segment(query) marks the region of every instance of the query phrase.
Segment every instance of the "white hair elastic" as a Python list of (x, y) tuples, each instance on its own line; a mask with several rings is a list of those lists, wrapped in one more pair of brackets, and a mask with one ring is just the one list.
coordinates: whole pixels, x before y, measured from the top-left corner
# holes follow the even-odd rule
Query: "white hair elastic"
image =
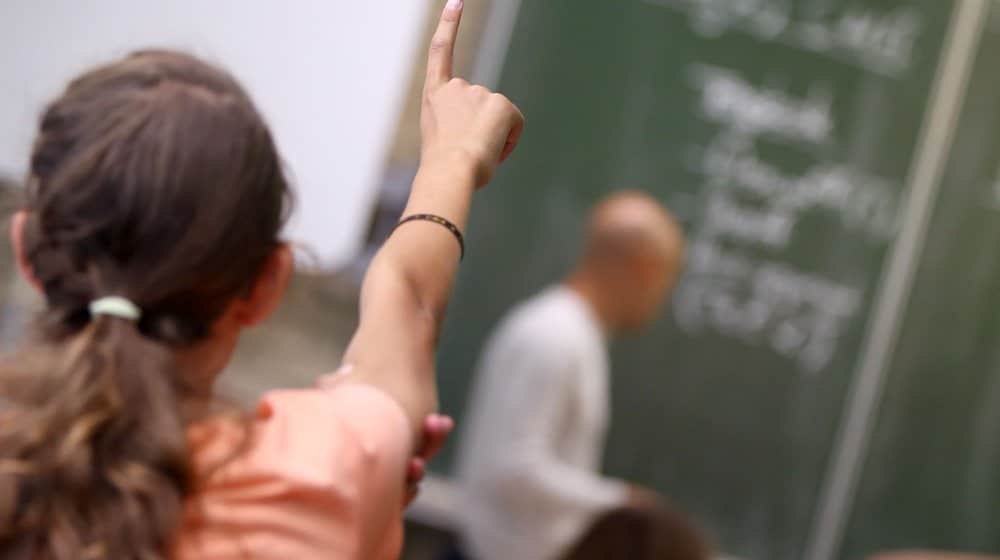
[(123, 319), (131, 321), (138, 321), (142, 315), (140, 308), (128, 299), (118, 296), (108, 296), (93, 301), (87, 306), (92, 317), (101, 316), (109, 316)]

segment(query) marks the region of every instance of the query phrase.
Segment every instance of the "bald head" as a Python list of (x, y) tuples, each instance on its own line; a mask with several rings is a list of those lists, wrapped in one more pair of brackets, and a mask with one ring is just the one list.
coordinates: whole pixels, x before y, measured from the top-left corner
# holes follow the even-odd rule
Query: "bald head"
[(683, 232), (672, 215), (651, 196), (639, 191), (623, 191), (614, 194), (601, 201), (593, 210), (588, 224), (585, 260), (595, 260), (604, 267), (611, 261), (639, 256), (645, 256), (678, 262), (683, 255), (684, 239)]
[(685, 244), (683, 232), (671, 214), (652, 197), (639, 191), (623, 191), (614, 194), (600, 202), (593, 210), (588, 223), (585, 251), (573, 283), (581, 287), (602, 313), (610, 330), (631, 330), (642, 326), (652, 319), (675, 282), (682, 265)]

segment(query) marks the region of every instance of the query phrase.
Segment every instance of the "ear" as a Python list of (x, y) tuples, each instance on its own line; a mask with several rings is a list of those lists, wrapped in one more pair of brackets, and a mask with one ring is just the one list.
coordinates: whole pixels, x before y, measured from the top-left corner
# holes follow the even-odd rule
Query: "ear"
[(290, 247), (286, 244), (281, 244), (270, 255), (258, 275), (250, 292), (246, 297), (238, 299), (235, 303), (235, 318), (241, 327), (253, 327), (268, 319), (275, 311), (286, 293), (294, 268), (294, 258)]
[(632, 282), (647, 283), (655, 276), (657, 269), (658, 262), (648, 254), (637, 252), (628, 256), (627, 266), (625, 268)]
[(10, 237), (12, 246), (18, 269), (23, 278), (39, 293), (43, 293), (43, 288), (36, 278), (26, 255), (24, 241), (24, 233), (29, 216), (26, 211), (22, 210), (15, 213), (12, 218), (10, 226)]

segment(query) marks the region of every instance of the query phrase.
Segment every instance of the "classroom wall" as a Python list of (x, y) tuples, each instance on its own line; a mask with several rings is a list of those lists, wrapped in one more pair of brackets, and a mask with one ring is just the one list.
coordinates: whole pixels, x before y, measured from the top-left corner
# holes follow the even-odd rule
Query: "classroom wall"
[(271, 124), (298, 191), (299, 203), (289, 234), (295, 241), (304, 242), (326, 267), (342, 263), (358, 250), (406, 91), (410, 70), (428, 8), (435, 0), (386, 0), (375, 2), (300, 0), (292, 3), (182, 0), (11, 0), (0, 2), (0, 35), (6, 44), (0, 55), (0, 173), (23, 175), (37, 114), (70, 77), (91, 66), (135, 49), (153, 46), (185, 49), (228, 68), (245, 84)]

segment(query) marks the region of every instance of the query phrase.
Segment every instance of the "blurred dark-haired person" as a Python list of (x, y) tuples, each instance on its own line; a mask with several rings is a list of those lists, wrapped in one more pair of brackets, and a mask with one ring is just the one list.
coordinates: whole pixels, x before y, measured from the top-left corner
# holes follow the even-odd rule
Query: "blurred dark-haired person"
[(610, 196), (595, 207), (589, 221), (583, 258), (565, 281), (518, 306), (503, 320), (487, 344), (478, 369), (460, 450), (459, 473), (463, 494), (462, 535), (464, 551), (479, 560), (550, 560), (561, 558), (597, 518), (608, 511), (628, 505), (650, 503), (652, 493), (634, 485), (599, 475), (609, 411), (609, 341), (620, 334), (640, 330), (655, 318), (676, 281), (683, 262), (684, 236), (673, 216), (650, 196), (633, 190)]
[(641, 560), (709, 560), (712, 556), (712, 547), (696, 526), (682, 514), (663, 505), (651, 505), (644, 507), (627, 507), (613, 510), (601, 516), (562, 560), (609, 560), (616, 559)]
[(882, 553), (870, 558), (870, 560), (1000, 560), (1000, 556), (991, 556), (967, 553), (920, 550), (913, 550), (909, 551), (899, 551)]

